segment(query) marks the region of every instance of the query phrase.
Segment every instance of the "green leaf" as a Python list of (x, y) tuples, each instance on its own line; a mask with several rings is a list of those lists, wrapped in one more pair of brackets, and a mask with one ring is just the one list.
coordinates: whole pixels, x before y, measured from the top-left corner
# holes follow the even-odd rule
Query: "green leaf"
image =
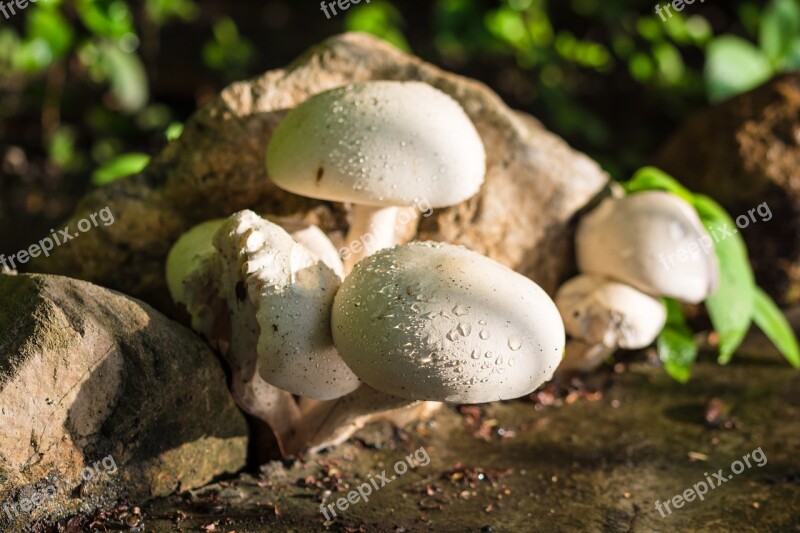
[(754, 295), (756, 288), (754, 277), (748, 257), (746, 246), (734, 222), (721, 206), (709, 197), (702, 195), (695, 195), (694, 205), (704, 225), (713, 238), (720, 269), (719, 287), (705, 302), (713, 325), (719, 336), (719, 364), (727, 364), (747, 333), (752, 322), (754, 311)]
[(144, 107), (149, 97), (148, 81), (145, 69), (137, 54), (124, 52), (112, 43), (104, 42), (99, 48), (102, 59), (110, 79), (111, 90), (122, 109), (128, 112), (134, 112)]
[(128, 153), (119, 156), (95, 171), (92, 176), (92, 184), (100, 186), (105, 185), (124, 177), (138, 173), (146, 167), (149, 162), (150, 158), (147, 154), (139, 153)]
[(759, 34), (759, 43), (761, 48), (775, 64), (788, 53), (793, 40), (800, 34), (800, 5), (794, 0), (773, 0), (765, 9), (761, 19)]
[(63, 56), (69, 51), (74, 39), (74, 33), (71, 27), (65, 18), (57, 10), (45, 9), (33, 9), (27, 19), (27, 27), (28, 39), (32, 40), (41, 39), (47, 42), (54, 60)]
[(118, 39), (129, 33), (134, 33), (132, 12), (123, 0), (78, 0), (76, 7), (79, 15), (85, 27), (98, 36)]
[(639, 192), (651, 190), (663, 190), (671, 193), (692, 204), (694, 200), (694, 194), (687, 189), (675, 179), (656, 167), (644, 167), (635, 172), (630, 181), (621, 184), (629, 194)]
[(785, 316), (771, 298), (760, 288), (756, 288), (754, 295), (754, 320), (756, 324), (779, 350), (793, 367), (800, 368), (800, 348), (796, 337)]
[(685, 317), (679, 303), (671, 299), (664, 299), (664, 303), (667, 309), (667, 321), (665, 327), (660, 334), (657, 340), (657, 351), (660, 359), (663, 363), (665, 371), (674, 379), (681, 383), (687, 382), (691, 376), (691, 370), (698, 353), (692, 333), (686, 322)]
[(749, 90), (768, 80), (773, 75), (773, 67), (765, 54), (749, 42), (732, 35), (723, 35), (713, 40), (708, 47), (706, 63), (704, 72), (708, 96), (711, 102), (717, 102), (732, 96)]

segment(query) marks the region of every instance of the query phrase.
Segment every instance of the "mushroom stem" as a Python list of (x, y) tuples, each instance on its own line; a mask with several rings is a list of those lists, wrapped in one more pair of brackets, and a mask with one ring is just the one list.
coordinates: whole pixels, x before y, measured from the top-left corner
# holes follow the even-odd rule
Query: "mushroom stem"
[(393, 206), (381, 207), (354, 204), (351, 213), (350, 227), (345, 244), (349, 251), (344, 258), (345, 273), (349, 274), (358, 262), (384, 248), (390, 248), (398, 244), (403, 244), (412, 238), (415, 232), (419, 216), (418, 211), (414, 208), (405, 208)]
[(562, 376), (569, 373), (590, 373), (599, 367), (603, 362), (607, 358), (617, 349), (613, 346), (606, 346), (602, 344), (592, 344), (576, 339), (569, 339), (566, 344), (565, 351), (565, 356), (562, 362), (556, 370), (556, 376)]
[(258, 370), (259, 362), (258, 354), (254, 352), (260, 330), (256, 317), (255, 305), (247, 297), (243, 300), (236, 298), (233, 284), (228, 283), (226, 287), (228, 307), (232, 310), (221, 319), (230, 323), (221, 326), (229, 331), (229, 335), (223, 334), (221, 345), (227, 345), (224, 355), (232, 369), (232, 394), (236, 402), (245, 412), (266, 422), (274, 433), (283, 454), (287, 453), (286, 444), (290, 439), (300, 417), (300, 409), (292, 394), (268, 383), (262, 378)]
[(388, 421), (399, 427), (416, 420), (427, 418), (443, 405), (438, 402), (408, 400), (382, 392), (363, 383), (356, 391), (335, 400), (320, 402), (306, 403), (301, 419), (296, 424), (296, 431), (287, 446), (287, 452), (291, 454), (303, 451), (314, 453), (326, 448), (342, 443), (367, 424), (376, 421)]

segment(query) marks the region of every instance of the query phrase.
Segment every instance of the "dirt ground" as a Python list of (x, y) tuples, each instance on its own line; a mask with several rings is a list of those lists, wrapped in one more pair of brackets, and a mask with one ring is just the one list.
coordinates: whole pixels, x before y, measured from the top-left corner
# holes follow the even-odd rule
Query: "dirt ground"
[[(368, 426), (355, 440), (328, 453), (301, 461), (267, 464), (257, 475), (245, 474), (210, 485), (203, 489), (156, 501), (140, 507), (121, 507), (98, 515), (96, 525), (107, 527), (133, 526), (135, 531), (302, 532), (322, 531), (367, 532), (433, 531), (438, 532), (594, 531), (615, 532), (652, 531), (743, 531), (776, 532), (800, 531), (800, 375), (771, 352), (763, 338), (753, 338), (729, 367), (719, 367), (709, 355), (700, 362), (690, 383), (683, 386), (672, 381), (655, 365), (643, 359), (615, 365), (583, 382), (567, 383), (563, 393), (550, 386), (530, 400), (442, 410), (433, 420), (399, 431), (383, 425)], [(709, 479), (717, 486), (698, 498), (665, 508), (662, 503)], [(395, 475), (396, 463), (417, 453), (405, 475)], [(344, 512), (335, 505), (353, 489), (352, 502)], [(358, 487), (375, 480), (370, 493), (356, 499)], [(319, 510), (323, 501), (337, 513), (328, 520)], [(660, 500), (664, 516), (655, 507)]]

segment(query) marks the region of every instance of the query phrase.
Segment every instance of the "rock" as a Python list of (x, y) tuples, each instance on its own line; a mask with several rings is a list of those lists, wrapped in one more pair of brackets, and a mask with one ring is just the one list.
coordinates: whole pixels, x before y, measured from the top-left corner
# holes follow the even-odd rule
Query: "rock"
[(316, 46), (287, 68), (268, 72), (251, 80), (232, 84), (191, 118), (180, 139), (167, 146), (142, 173), (89, 194), (69, 222), (73, 228), (84, 216), (108, 206), (116, 218), (114, 225), (97, 227), (59, 249), (55, 255), (35, 264), (35, 269), (86, 279), (140, 297), (162, 309), (169, 309), (163, 272), (164, 259), (170, 247), (180, 234), (199, 221), (228, 215), (245, 208), (320, 225), (338, 245), (347, 229), (345, 206), (294, 196), (276, 188), (267, 177), (264, 159), (271, 133), (288, 111), (313, 94), (345, 84), (376, 79), (423, 80), (458, 99), (476, 125), (486, 147), (489, 171), (481, 194), (456, 207), (439, 210), (422, 221), (417, 238), (463, 244), (529, 276), (551, 293), (572, 267), (571, 218), (603, 188), (608, 179), (595, 162), (573, 150), (531, 117), (511, 110), (485, 85), (441, 70), (364, 34), (343, 34)]
[(247, 426), (228, 393), (225, 375), (217, 358), (195, 335), (140, 302), (88, 283), (54, 276), (0, 275), (0, 446), (0, 530), (21, 530), (33, 521), (50, 521), (112, 503), (122, 497), (141, 500), (203, 485), (218, 475), (239, 470), (245, 464)]
[[(759, 283), (784, 305), (800, 303), (800, 72), (778, 77), (755, 90), (723, 102), (689, 119), (662, 148), (655, 159), (655, 164), (676, 177), (691, 189), (707, 194), (719, 201), (734, 218), (742, 216), (740, 230), (748, 246)], [(771, 217), (755, 212), (747, 214), (763, 203), (767, 203)]]

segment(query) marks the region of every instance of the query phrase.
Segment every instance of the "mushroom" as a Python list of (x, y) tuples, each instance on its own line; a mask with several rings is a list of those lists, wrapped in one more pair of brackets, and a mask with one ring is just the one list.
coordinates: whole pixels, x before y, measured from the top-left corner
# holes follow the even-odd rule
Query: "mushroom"
[(580, 221), (576, 236), (576, 251), (578, 267), (581, 272), (601, 275), (625, 283), (653, 296), (664, 296), (691, 303), (698, 303), (715, 291), (718, 284), (719, 268), (712, 241), (692, 206), (676, 196), (662, 191), (647, 191), (617, 198), (609, 197)]
[[(290, 192), (317, 199), (352, 203), (351, 220), (347, 243), (359, 243), (345, 261), (346, 273), (361, 259), (381, 249), (398, 244), (397, 221), (401, 207), (413, 207), (424, 201), (433, 208), (455, 205), (473, 196), (482, 185), (486, 168), (484, 147), (474, 126), (460, 105), (448, 95), (423, 82), (374, 81), (337, 88), (311, 97), (289, 113), (276, 129), (267, 149), (267, 171), (277, 186)], [(419, 214), (415, 209), (413, 221), (418, 222)]]
[(311, 245), (331, 263), (331, 268), (278, 226), (263, 219), (251, 211), (243, 211), (225, 220), (213, 220), (194, 227), (177, 241), (169, 255), (167, 273), (171, 293), (176, 302), (184, 304), (193, 316), (193, 327), (221, 348), (232, 369), (232, 393), (237, 402), (246, 412), (267, 422), (276, 434), (279, 444), (284, 452), (302, 412), (291, 394), (298, 394), (319, 400), (327, 400), (348, 394), (360, 386), (358, 379), (339, 357), (333, 345), (330, 330), (330, 310), (334, 295), (340, 284), (341, 263), (332, 245), (321, 231), (312, 226), (296, 229), (298, 237)]
[(173, 246), (168, 255), (166, 267), (166, 276), (169, 291), (173, 301), (184, 306), (192, 319), (192, 328), (210, 339), (215, 315), (214, 303), (216, 300), (217, 252), (213, 245), (213, 236), (224, 223), (224, 219), (215, 219), (196, 225), (180, 237)]
[(259, 372), (265, 381), (288, 392), (324, 401), (344, 395), (358, 388), (359, 380), (339, 356), (333, 344), (330, 329), (331, 304), (341, 282), (337, 274), (277, 225), (267, 221), (251, 211), (244, 211), (231, 216), (216, 234), (214, 244), (222, 260), (222, 286), (227, 305), (243, 305), (248, 299), (252, 306), (258, 329), (257, 343), (247, 347), (258, 354)]
[(409, 400), (427, 400), (460, 403), (480, 403), (519, 397), (528, 394), (550, 378), (561, 360), (565, 342), (564, 326), (555, 304), (541, 288), (529, 279), (486, 257), (458, 246), (426, 242), (398, 246), (380, 251), (361, 262), (345, 280), (334, 300), (332, 320), (334, 342), (343, 359), (362, 381), (374, 389)]
[(324, 263), (335, 272), (340, 279), (344, 279), (345, 274), (343, 264), (336, 248), (324, 232), (318, 227), (314, 225), (300, 223), (292, 220), (275, 222), (285, 230), (290, 233), (293, 239), (304, 246), (316, 257)]
[[(212, 287), (216, 283), (218, 253), (213, 244), (213, 238), (226, 219), (213, 219), (194, 226), (178, 239), (168, 254), (166, 271), (167, 285), (173, 301), (184, 306), (192, 317), (192, 328), (210, 339), (215, 311), (211, 302), (218, 299), (208, 297), (215, 291)], [(344, 268), (337, 250), (322, 230), (315, 226), (288, 219), (276, 222), (291, 234), (292, 238), (307, 248), (311, 253), (334, 271), (340, 279), (344, 279)]]
[(568, 344), (565, 360), (559, 368), (559, 372), (573, 370), (590, 371), (597, 367), (605, 358), (619, 348), (638, 349), (649, 346), (656, 338), (666, 323), (666, 309), (660, 301), (630, 286), (595, 275), (579, 275), (566, 283), (559, 289), (555, 301), (563, 319), (566, 331), (572, 338)]

